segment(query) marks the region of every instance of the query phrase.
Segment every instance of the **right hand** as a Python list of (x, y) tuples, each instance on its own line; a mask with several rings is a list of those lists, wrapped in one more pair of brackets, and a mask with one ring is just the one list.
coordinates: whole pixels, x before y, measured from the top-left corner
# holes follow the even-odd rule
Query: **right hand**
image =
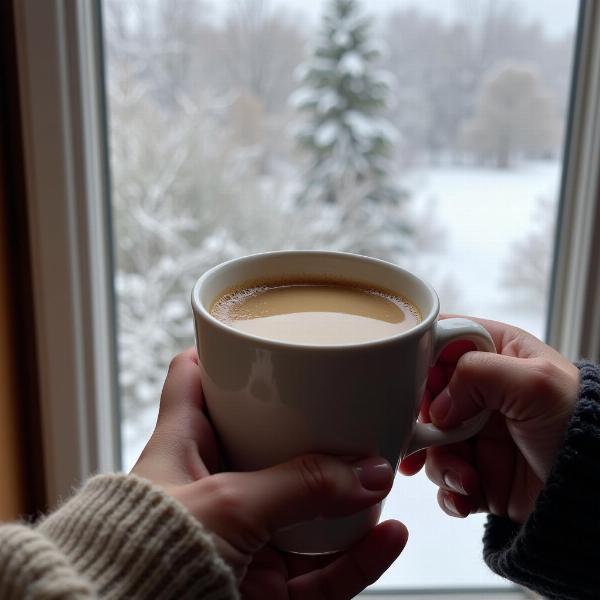
[(423, 450), (404, 459), (399, 470), (406, 475), (417, 473), (425, 463), (428, 477), (439, 487), (438, 501), (442, 509), (451, 516), (464, 517), (473, 512), (484, 511), (523, 523), (532, 511), (537, 497), (547, 478), (563, 441), (566, 429), (578, 396), (579, 384), (579, 369), (553, 349), (525, 331), (502, 323), (468, 317), (487, 328), (497, 348), (497, 354), (473, 351), (469, 342), (458, 342), (446, 348), (430, 372), (420, 418), (441, 428), (452, 428), (486, 408), (493, 410), (492, 417), (478, 435), (465, 442)]

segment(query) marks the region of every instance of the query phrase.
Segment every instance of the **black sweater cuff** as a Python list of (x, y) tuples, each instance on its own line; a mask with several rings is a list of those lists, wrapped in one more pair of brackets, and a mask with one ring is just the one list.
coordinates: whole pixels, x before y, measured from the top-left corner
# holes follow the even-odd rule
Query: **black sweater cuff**
[(600, 596), (600, 487), (600, 367), (584, 361), (578, 364), (581, 373), (580, 396), (569, 424), (564, 444), (546, 483), (537, 500), (535, 508), (525, 524), (519, 525), (506, 518), (489, 515), (484, 535), (484, 558), (489, 567), (499, 575), (530, 588), (550, 599), (571, 600), (598, 600)]

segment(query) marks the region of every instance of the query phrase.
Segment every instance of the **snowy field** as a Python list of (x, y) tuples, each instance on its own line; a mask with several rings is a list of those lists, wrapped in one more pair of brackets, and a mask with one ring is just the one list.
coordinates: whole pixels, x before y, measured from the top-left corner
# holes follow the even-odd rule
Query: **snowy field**
[[(436, 198), (436, 214), (448, 230), (445, 250), (439, 269), (454, 278), (463, 292), (459, 301), (465, 313), (513, 323), (543, 338), (545, 315), (538, 312), (516, 312), (507, 307), (505, 292), (499, 284), (500, 274), (512, 243), (532, 227), (537, 198), (541, 196), (555, 197), (560, 175), (559, 165), (555, 163), (539, 163), (511, 171), (448, 169), (431, 170), (413, 178), (417, 200), (425, 206), (429, 198)], [(384, 509), (383, 518), (397, 518), (405, 523), (410, 533), (406, 549), (389, 571), (372, 587), (385, 588), (507, 586), (506, 581), (492, 574), (481, 559), (481, 538), (485, 519), (483, 515), (473, 515), (464, 520), (448, 517), (437, 507), (436, 490), (423, 473), (411, 478), (398, 475)]]
[[(425, 171), (411, 176), (409, 182), (416, 205), (425, 209), (432, 201), (437, 221), (445, 230), (446, 237), (442, 253), (432, 261), (435, 265), (435, 272), (438, 279), (449, 277), (460, 295), (451, 304), (467, 314), (504, 321), (521, 327), (542, 338), (545, 332), (545, 315), (540, 307), (514, 309), (509, 291), (500, 284), (504, 267), (515, 241), (520, 239), (535, 226), (536, 210), (539, 198), (545, 197), (553, 200), (557, 197), (560, 177), (560, 164), (555, 162), (531, 163), (513, 170), (443, 168)], [(431, 276), (426, 265), (418, 273), (427, 280)], [(443, 309), (444, 301), (443, 291), (438, 289)]]
[[(443, 251), (426, 265), (416, 261), (418, 273), (433, 283), (449, 278), (459, 293), (451, 305), (464, 313), (511, 322), (543, 338), (545, 317), (541, 310), (518, 312), (510, 308), (509, 297), (500, 284), (502, 269), (514, 240), (519, 239), (532, 227), (537, 200), (541, 196), (555, 198), (560, 175), (558, 163), (535, 163), (510, 171), (451, 168), (431, 169), (413, 174), (408, 181), (417, 207), (421, 213), (431, 204), (435, 211), (435, 219), (446, 231)], [(412, 478), (398, 476), (384, 510), (384, 518), (395, 517), (405, 522), (411, 534), (406, 550), (399, 559), (374, 587), (385, 588), (506, 586), (506, 582), (490, 573), (481, 560), (482, 516), (472, 516), (465, 520), (452, 519), (441, 512), (436, 503), (436, 490), (422, 474)], [(139, 434), (141, 428), (150, 436), (157, 413), (154, 409), (123, 425), (124, 469), (131, 469), (142, 447)], [(441, 301), (444, 306), (444, 296), (440, 288)]]

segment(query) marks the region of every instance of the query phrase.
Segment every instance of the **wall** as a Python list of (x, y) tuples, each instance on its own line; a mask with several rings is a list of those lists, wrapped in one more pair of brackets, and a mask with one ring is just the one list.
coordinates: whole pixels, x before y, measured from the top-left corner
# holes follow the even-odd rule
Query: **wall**
[(24, 464), (23, 460), (19, 403), (19, 391), (17, 383), (16, 346), (14, 326), (15, 320), (12, 307), (13, 296), (11, 291), (9, 247), (8, 246), (7, 199), (4, 185), (5, 175), (3, 167), (5, 164), (0, 153), (0, 208), (0, 491), (0, 520), (12, 519), (25, 511), (24, 482)]
[(26, 229), (20, 123), (13, 12), (13, 2), (0, 2), (0, 521), (15, 519), (21, 515), (34, 513), (43, 506), (43, 488), (35, 483), (36, 464), (41, 461), (35, 451), (39, 447), (39, 443), (25, 445), (26, 437), (36, 439), (35, 430), (28, 422), (35, 424), (35, 401), (36, 384), (35, 343), (28, 330), (30, 295), (27, 235), (22, 234)]

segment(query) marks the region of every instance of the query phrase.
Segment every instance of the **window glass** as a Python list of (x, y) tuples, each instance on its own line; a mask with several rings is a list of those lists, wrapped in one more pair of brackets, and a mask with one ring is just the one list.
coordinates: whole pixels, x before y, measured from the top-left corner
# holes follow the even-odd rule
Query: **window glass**
[[(376, 0), (228, 0), (103, 0), (110, 136), (124, 468), (130, 469), (154, 426), (160, 392), (170, 357), (194, 342), (188, 293), (199, 274), (223, 260), (258, 251), (299, 248), (335, 249), (381, 257), (414, 271), (435, 285), (444, 310), (509, 321), (543, 338), (546, 314), (577, 7), (571, 0)], [(406, 551), (377, 585), (384, 588), (504, 586), (481, 562), (482, 515), (459, 521), (443, 515), (436, 504), (434, 487), (420, 474), (412, 479), (398, 477), (384, 514), (404, 520), (412, 534)]]

